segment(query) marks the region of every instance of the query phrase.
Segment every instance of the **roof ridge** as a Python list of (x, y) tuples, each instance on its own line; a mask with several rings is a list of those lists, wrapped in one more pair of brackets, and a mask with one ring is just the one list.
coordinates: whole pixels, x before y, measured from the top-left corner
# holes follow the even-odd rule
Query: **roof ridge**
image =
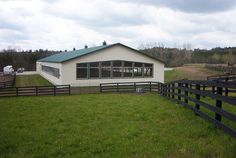
[(88, 48), (79, 49), (77, 50), (65, 51), (49, 56), (38, 60), (36, 61), (43, 62), (55, 62), (59, 63), (62, 62), (78, 57), (91, 53), (97, 51), (113, 46), (119, 44), (117, 43), (113, 43), (115, 44), (110, 44), (97, 46)]
[[(119, 43), (113, 43), (115, 44), (110, 44), (97, 46), (85, 48), (80, 48), (82, 49), (68, 51), (65, 53), (72, 52), (79, 51), (87, 49), (93, 49), (101, 47), (104, 47), (111, 46)], [(64, 50), (64, 52), (65, 52), (65, 51)]]

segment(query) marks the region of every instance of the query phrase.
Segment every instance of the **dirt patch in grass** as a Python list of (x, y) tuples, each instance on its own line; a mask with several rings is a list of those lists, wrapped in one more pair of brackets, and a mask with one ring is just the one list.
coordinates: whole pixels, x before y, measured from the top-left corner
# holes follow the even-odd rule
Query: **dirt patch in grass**
[(207, 78), (207, 76), (211, 76), (218, 75), (222, 74), (222, 72), (210, 70), (205, 68), (203, 64), (194, 64), (192, 65), (187, 65), (180, 67), (175, 68), (174, 70), (165, 72), (165, 82), (176, 80), (182, 79), (186, 78), (192, 80), (206, 80)]

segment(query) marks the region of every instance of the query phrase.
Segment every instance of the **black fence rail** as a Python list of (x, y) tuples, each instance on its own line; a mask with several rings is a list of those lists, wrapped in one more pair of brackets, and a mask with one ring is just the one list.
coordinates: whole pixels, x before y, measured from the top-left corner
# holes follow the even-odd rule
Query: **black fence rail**
[(71, 94), (71, 89), (70, 85), (57, 85), (53, 86), (38, 86), (20, 87), (16, 87), (4, 88), (0, 89), (0, 97), (20, 96), (34, 96), (51, 95), (67, 94)]
[(235, 81), (236, 83), (236, 74), (230, 74), (228, 75), (224, 75), (210, 76), (207, 77), (207, 80), (224, 81), (226, 82), (231, 81)]
[(0, 77), (3, 78), (7, 78), (7, 81), (0, 82), (0, 90), (2, 88), (6, 88), (13, 87), (15, 83), (15, 81), (16, 75), (14, 74), (12, 75), (1, 75)]
[(224, 72), (234, 74), (236, 74), (236, 67), (235, 66), (231, 66), (219, 64), (205, 64), (205, 68), (212, 70)]
[(134, 92), (151, 91), (158, 92), (160, 88), (161, 84), (162, 83), (156, 82), (121, 82), (119, 83), (101, 83), (100, 86), (100, 90), (101, 94), (103, 92)]
[(236, 138), (236, 106), (235, 108), (236, 102), (236, 82), (231, 82), (209, 81), (185, 80), (178, 80), (180, 81), (175, 81), (164, 84), (161, 85), (159, 93), (163, 96), (170, 98), (187, 107), (194, 111), (198, 115), (212, 122), (223, 130)]

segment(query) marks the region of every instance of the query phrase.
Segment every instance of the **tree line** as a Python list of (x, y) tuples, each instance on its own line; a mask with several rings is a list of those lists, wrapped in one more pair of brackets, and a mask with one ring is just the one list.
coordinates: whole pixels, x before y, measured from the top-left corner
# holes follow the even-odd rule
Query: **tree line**
[(148, 47), (142, 47), (142, 49), (140, 49), (140, 51), (152, 57), (160, 59), (164, 61), (166, 67), (172, 67), (181, 66), (185, 64), (199, 63), (218, 64), (236, 64), (236, 47), (229, 47), (221, 48), (219, 47), (208, 50), (204, 49), (195, 49), (193, 50), (185, 48), (167, 48), (158, 46), (150, 48)]
[[(160, 59), (164, 61), (166, 67), (172, 67), (181, 66), (184, 64), (198, 63), (219, 64), (228, 64), (226, 63), (236, 64), (236, 47), (229, 47), (221, 48), (219, 47), (208, 50), (204, 49), (196, 49), (192, 50), (187, 46), (183, 48), (167, 48), (162, 45), (151, 46), (143, 45), (138, 49), (143, 53), (155, 58)], [(39, 59), (61, 52), (62, 51), (45, 50), (41, 49), (32, 51), (33, 50), (23, 51), (19, 51), (13, 49), (9, 50), (4, 50), (0, 51), (0, 71), (3, 71), (3, 67), (7, 65), (12, 65), (15, 69), (20, 67), (24, 67), (28, 71), (32, 71), (36, 70), (36, 61)]]
[(36, 69), (36, 62), (37, 60), (54, 54), (58, 53), (58, 51), (54, 51), (48, 50), (39, 49), (39, 50), (32, 51), (32, 50), (25, 51), (7, 50), (0, 51), (0, 72), (3, 71), (3, 67), (7, 66), (8, 65), (12, 65), (15, 70), (20, 67), (24, 67), (26, 71), (35, 71)]

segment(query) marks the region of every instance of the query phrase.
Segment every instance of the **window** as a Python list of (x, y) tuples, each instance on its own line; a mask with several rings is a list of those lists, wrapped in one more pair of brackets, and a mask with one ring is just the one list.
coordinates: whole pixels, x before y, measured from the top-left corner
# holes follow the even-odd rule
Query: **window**
[(153, 64), (144, 64), (144, 77), (149, 77), (153, 76)]
[(41, 69), (43, 69), (41, 70), (55, 77), (59, 78), (60, 76), (59, 69), (57, 68), (46, 66), (42, 65)]
[[(153, 64), (144, 63), (138, 62), (124, 61), (116, 60), (114, 61), (92, 62), (93, 63), (78, 63), (76, 67), (76, 76), (78, 79), (89, 78), (87, 79), (92, 78), (92, 79), (97, 78), (131, 78), (135, 77), (137, 78), (148, 77), (152, 77), (153, 75)], [(59, 73), (59, 68), (58, 70), (58, 75)]]
[(124, 61), (124, 77), (132, 77), (133, 71), (133, 67), (132, 64), (134, 63), (130, 62)]
[(111, 76), (111, 61), (105, 61), (101, 63), (101, 77), (104, 78), (110, 78)]
[(120, 61), (113, 61), (113, 77), (122, 77), (122, 62)]
[(134, 64), (134, 77), (142, 77), (143, 67), (142, 65), (144, 64), (136, 62)]
[(90, 77), (88, 78), (99, 78), (99, 68), (100, 70), (99, 62), (93, 62), (95, 63), (90, 63), (90, 70), (89, 68), (90, 72), (89, 70)]
[(77, 68), (76, 77), (79, 78), (87, 78), (88, 76), (87, 65), (89, 64), (85, 63), (79, 63), (78, 65), (77, 63)]

